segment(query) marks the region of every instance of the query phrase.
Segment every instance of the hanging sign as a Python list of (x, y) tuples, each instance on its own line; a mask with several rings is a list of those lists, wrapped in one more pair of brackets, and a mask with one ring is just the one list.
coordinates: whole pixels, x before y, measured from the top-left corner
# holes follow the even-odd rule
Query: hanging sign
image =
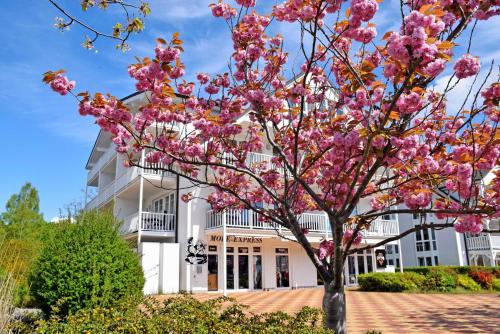
[(206, 252), (205, 253), (206, 245), (200, 240), (199, 240), (195, 243), (193, 237), (192, 237), (188, 239), (187, 248), (187, 255), (185, 259), (186, 262), (190, 264), (203, 264), (207, 263), (207, 257), (208, 259)]

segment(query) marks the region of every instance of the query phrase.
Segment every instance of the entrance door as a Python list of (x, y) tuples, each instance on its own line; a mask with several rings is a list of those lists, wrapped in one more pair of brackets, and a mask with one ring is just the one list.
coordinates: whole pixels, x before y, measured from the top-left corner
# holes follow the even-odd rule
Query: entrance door
[(262, 259), (261, 255), (254, 255), (253, 258), (253, 289), (262, 289)]
[(288, 287), (290, 286), (289, 279), (289, 266), (288, 255), (276, 255), (276, 282), (277, 288), (284, 287)]
[(226, 282), (227, 289), (234, 289), (234, 278), (235, 280), (234, 273), (234, 255), (232, 254), (227, 254), (226, 257), (226, 261), (227, 283)]
[(347, 263), (348, 265), (348, 272), (347, 283), (348, 285), (352, 285), (357, 283), (356, 269), (355, 264), (355, 257), (354, 255), (350, 255), (349, 254)]
[(248, 289), (249, 287), (249, 260), (248, 255), (244, 255), (240, 254), (238, 256), (238, 283), (239, 281), (238, 288), (241, 289)]
[(211, 291), (217, 291), (218, 289), (218, 266), (217, 255), (212, 254), (208, 254), (208, 290)]

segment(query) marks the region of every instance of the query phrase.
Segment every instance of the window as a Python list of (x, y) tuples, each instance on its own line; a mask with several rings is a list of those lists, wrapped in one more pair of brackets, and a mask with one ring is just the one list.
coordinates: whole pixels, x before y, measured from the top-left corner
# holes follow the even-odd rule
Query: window
[(386, 249), (387, 254), (391, 254), (393, 253), (393, 249), (392, 245), (388, 245), (387, 244)]
[(415, 235), (416, 243), (416, 248), (417, 252), (424, 252), (437, 251), (437, 242), (434, 228), (429, 228), (431, 229), (427, 229), (416, 231)]
[(426, 213), (413, 213), (413, 219), (416, 220), (425, 219), (426, 217)]
[(389, 265), (393, 266), (394, 264), (394, 263), (393, 259), (389, 259), (388, 262)]
[(393, 246), (395, 247), (395, 253), (398, 254), (399, 254), (399, 246), (397, 245)]

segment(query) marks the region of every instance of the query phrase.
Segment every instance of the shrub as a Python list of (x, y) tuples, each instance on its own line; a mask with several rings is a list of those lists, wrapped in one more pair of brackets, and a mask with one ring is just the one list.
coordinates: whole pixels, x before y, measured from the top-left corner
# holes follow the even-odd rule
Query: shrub
[(449, 291), (456, 287), (456, 279), (457, 275), (454, 271), (435, 267), (437, 268), (431, 268), (425, 276), (425, 279), (423, 283), (423, 289), (431, 291)]
[(469, 271), (469, 276), (481, 286), (482, 288), (487, 289), (491, 289), (493, 280), (493, 274), (489, 271), (477, 269), (476, 269)]
[(306, 307), (294, 315), (289, 315), (283, 312), (277, 312), (258, 315), (246, 314), (244, 306), (235, 303), (231, 298), (222, 297), (200, 302), (190, 295), (183, 295), (172, 297), (163, 302), (156, 301), (152, 299), (145, 299), (141, 308), (133, 308), (122, 302), (114, 308), (108, 308), (98, 307), (91, 310), (82, 310), (70, 315), (65, 319), (53, 315), (49, 320), (39, 322), (36, 328), (20, 330), (21, 333), (31, 333), (29, 330), (47, 334), (80, 333), (173, 333), (179, 334), (202, 333), (218, 334), (247, 333), (291, 334), (295, 333), (312, 334), (333, 333), (322, 328), (322, 312), (318, 309)]
[(422, 283), (424, 279), (422, 275), (415, 273), (370, 273), (359, 275), (358, 280), (361, 289), (365, 291), (375, 291), (398, 292), (417, 289)]
[(500, 291), (500, 278), (494, 278), (492, 282), (492, 289), (496, 291)]
[(97, 306), (108, 307), (126, 297), (133, 297), (141, 294), (144, 283), (143, 273), (138, 258), (120, 237), (117, 231), (117, 225), (111, 213), (85, 212), (76, 218), (76, 223), (59, 223), (52, 239), (43, 246), (42, 250), (29, 275), (30, 291), (39, 306), (47, 312), (53, 312), (63, 316), (69, 313), (85, 308), (92, 308)]
[(469, 291), (479, 291), (481, 290), (481, 286), (477, 283), (470, 277), (466, 275), (458, 275), (457, 278), (457, 287), (461, 287)]

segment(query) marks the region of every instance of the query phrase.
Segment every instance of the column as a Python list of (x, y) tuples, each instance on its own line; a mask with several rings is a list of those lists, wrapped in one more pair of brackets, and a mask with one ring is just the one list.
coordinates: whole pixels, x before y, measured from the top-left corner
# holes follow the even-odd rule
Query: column
[(223, 274), (223, 295), (227, 297), (227, 244), (227, 240), (226, 221), (226, 217), (225, 210), (221, 212), (222, 217), (223, 237), (222, 246), (223, 250), (222, 254)]

